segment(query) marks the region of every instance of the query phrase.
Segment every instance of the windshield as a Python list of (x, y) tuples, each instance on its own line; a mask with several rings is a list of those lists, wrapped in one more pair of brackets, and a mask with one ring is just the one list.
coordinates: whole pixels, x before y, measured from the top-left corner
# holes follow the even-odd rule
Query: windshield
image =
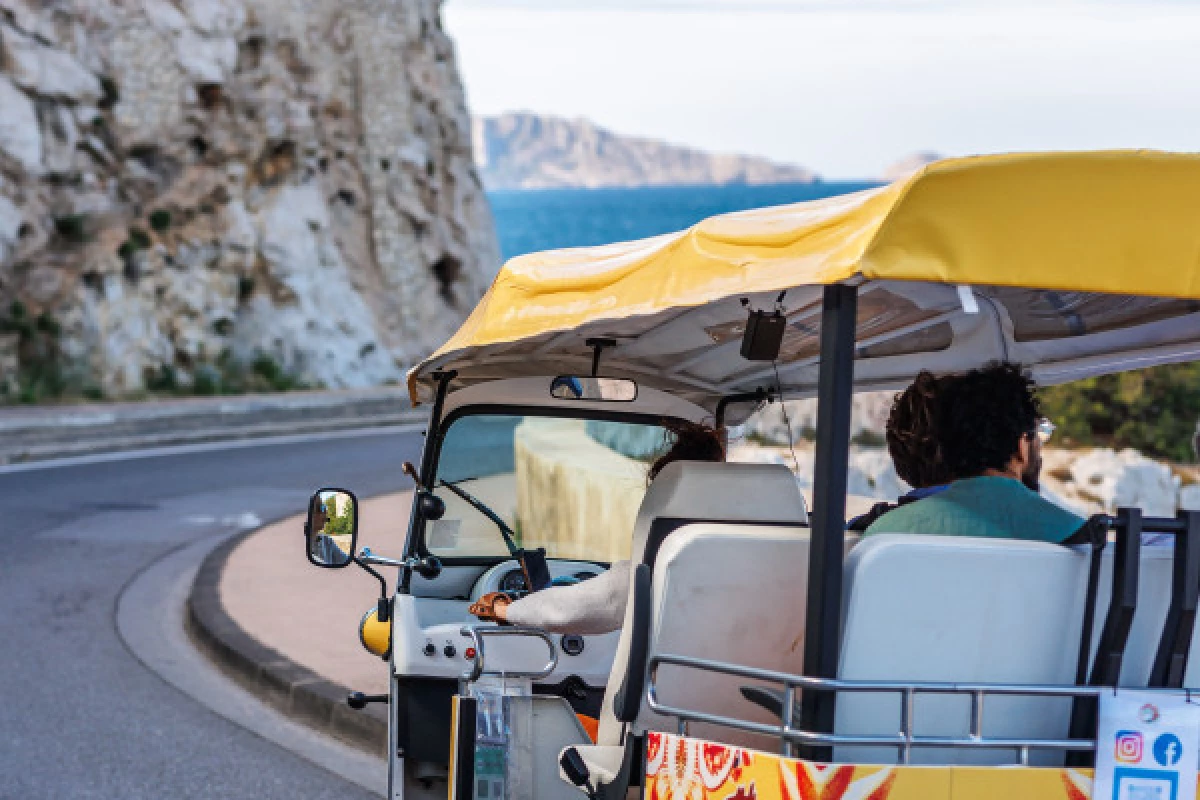
[(452, 483), (489, 507), (515, 532), (518, 545), (530, 549), (544, 547), (548, 557), (608, 562), (629, 558), (634, 520), (646, 490), (648, 466), (665, 446), (666, 432), (657, 425), (513, 415), (474, 415), (455, 420), (447, 432), (440, 452), (436, 493), (446, 504), (445, 516), (426, 525), (426, 546), (431, 553), (443, 558), (510, 556), (496, 524), (440, 483)]

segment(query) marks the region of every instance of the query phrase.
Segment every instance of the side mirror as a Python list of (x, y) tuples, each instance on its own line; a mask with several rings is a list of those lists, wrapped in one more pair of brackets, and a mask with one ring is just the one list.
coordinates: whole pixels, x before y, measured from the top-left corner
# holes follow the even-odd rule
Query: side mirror
[(319, 489), (310, 499), (307, 519), (305, 524), (306, 550), (309, 561), (316, 566), (330, 568), (341, 568), (351, 563), (357, 548), (358, 518), (358, 505), (356, 497), (348, 489)]

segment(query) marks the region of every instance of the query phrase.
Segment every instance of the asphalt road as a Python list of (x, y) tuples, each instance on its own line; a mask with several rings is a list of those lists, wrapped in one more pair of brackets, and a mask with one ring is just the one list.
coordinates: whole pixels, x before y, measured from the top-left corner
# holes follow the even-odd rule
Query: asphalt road
[(420, 433), (374, 433), (367, 436), (249, 447), (0, 474), (0, 730), (0, 799), (63, 798), (338, 798), (342, 800), (372, 797), (368, 792), (224, 718), (166, 682), (136, 659), (118, 633), (115, 616), (121, 590), (160, 561), (205, 537), (215, 537), (302, 510), (307, 496), (317, 486), (348, 486), (363, 497), (408, 486), (399, 465), (420, 455)]

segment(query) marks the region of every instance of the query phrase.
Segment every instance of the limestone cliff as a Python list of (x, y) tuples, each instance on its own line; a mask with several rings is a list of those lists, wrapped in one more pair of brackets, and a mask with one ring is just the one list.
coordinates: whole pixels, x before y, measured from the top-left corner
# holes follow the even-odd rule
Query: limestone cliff
[(522, 112), (473, 119), (475, 154), (486, 184), (492, 189), (513, 189), (629, 187), (681, 185), (803, 183), (818, 181), (816, 174), (801, 167), (777, 164), (762, 158), (727, 154), (714, 154), (650, 139), (615, 134), (585, 119), (567, 119)]
[(335, 387), (375, 384), (400, 378), (404, 368), (449, 336), (481, 295), (499, 263), (491, 216), (472, 160), (470, 123), (450, 41), (440, 26), (438, 0), (344, 0), (335, 4), (294, 0), (0, 0), (0, 369), (12, 369), (15, 349), (23, 372), (53, 360), (56, 382), (116, 397), (162, 383), (187, 387), (211, 373), (266, 360), (296, 380)]

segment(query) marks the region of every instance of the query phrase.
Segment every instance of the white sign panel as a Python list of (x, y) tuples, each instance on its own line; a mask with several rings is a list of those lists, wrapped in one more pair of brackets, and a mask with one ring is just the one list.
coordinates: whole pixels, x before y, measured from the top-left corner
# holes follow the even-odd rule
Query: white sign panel
[(1101, 695), (1099, 706), (1099, 719), (1093, 800), (1197, 800), (1197, 768), (1200, 758), (1200, 707), (1185, 696), (1127, 690)]

